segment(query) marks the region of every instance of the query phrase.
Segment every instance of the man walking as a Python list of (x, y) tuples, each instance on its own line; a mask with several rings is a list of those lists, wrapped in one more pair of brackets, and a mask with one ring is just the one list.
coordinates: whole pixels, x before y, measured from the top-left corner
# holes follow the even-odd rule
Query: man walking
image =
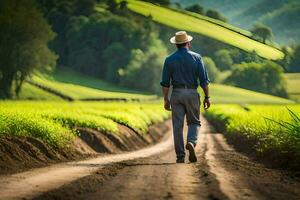
[[(196, 162), (197, 160), (195, 149), (197, 142), (198, 134), (200, 127), (200, 97), (197, 91), (198, 84), (200, 85), (204, 92), (205, 96), (203, 104), (205, 109), (210, 108), (208, 83), (209, 85), (209, 80), (206, 68), (204, 66), (201, 56), (198, 54), (189, 50), (190, 46), (190, 42), (193, 38), (184, 31), (179, 31), (169, 41), (177, 46), (177, 51), (171, 55), (167, 57), (164, 64), (161, 84), (164, 98), (164, 109), (172, 111), (173, 134), (174, 138), (175, 150), (177, 158), (176, 163), (184, 163), (185, 158), (185, 154), (183, 134), (184, 117), (186, 116), (188, 128), (186, 149), (189, 151), (189, 162)], [(171, 84), (173, 88), (170, 101), (168, 97), (169, 88)]]

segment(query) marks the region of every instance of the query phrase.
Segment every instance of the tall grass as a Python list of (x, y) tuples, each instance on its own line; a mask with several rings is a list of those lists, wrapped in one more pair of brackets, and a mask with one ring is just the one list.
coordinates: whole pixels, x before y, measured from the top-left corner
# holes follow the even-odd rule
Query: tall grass
[(250, 105), (245, 109), (238, 105), (217, 105), (207, 112), (205, 114), (209, 120), (220, 125), (226, 133), (234, 137), (237, 136), (241, 136), (250, 141), (256, 141), (255, 145), (253, 148), (259, 155), (263, 155), (269, 152), (277, 153), (279, 155), (295, 159), (288, 162), (300, 161), (300, 104), (296, 105), (289, 105), (288, 108), (280, 105)]
[(95, 102), (77, 102), (73, 103), (59, 102), (43, 102), (9, 101), (0, 102), (0, 136), (30, 136), (38, 138), (48, 143), (53, 146), (65, 148), (74, 139), (76, 132), (76, 127), (83, 127), (90, 128), (109, 134), (119, 135), (118, 123), (126, 125), (140, 134), (146, 134), (148, 131), (148, 126), (152, 124), (160, 122), (169, 117), (169, 112), (166, 112), (162, 107), (161, 103), (123, 103)]

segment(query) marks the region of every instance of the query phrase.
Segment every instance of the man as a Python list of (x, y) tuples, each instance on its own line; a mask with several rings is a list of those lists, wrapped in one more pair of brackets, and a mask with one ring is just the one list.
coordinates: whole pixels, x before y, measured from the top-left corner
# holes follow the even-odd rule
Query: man
[[(188, 128), (186, 149), (189, 151), (189, 162), (196, 162), (197, 160), (195, 149), (197, 142), (198, 134), (200, 127), (200, 97), (197, 91), (198, 83), (204, 91), (205, 96), (203, 104), (205, 109), (210, 108), (209, 91), (208, 86), (209, 80), (206, 68), (204, 66), (201, 56), (198, 54), (189, 50), (190, 46), (190, 42), (193, 38), (184, 31), (179, 31), (170, 40), (171, 43), (176, 44), (177, 48), (177, 51), (171, 55), (167, 57), (164, 64), (161, 84), (164, 98), (164, 109), (172, 111), (173, 134), (174, 138), (175, 150), (177, 158), (176, 163), (184, 163), (185, 157), (183, 131), (184, 117), (186, 117)], [(173, 87), (171, 99), (168, 98), (169, 88), (171, 84)]]

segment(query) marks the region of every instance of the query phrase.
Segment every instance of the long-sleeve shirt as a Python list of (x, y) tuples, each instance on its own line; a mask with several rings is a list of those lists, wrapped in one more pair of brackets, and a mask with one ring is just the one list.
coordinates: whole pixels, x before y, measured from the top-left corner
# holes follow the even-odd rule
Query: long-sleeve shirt
[(203, 62), (202, 57), (198, 54), (186, 48), (179, 48), (178, 50), (166, 58), (163, 69), (162, 78), (160, 85), (164, 87), (170, 87), (170, 85), (177, 86), (175, 85), (197, 86), (199, 85), (203, 87), (209, 84), (208, 74)]

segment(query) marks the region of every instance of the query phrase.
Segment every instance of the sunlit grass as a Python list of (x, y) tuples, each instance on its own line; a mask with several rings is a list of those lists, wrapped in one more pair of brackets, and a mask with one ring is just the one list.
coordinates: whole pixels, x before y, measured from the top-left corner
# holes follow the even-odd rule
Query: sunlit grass
[(113, 98), (134, 99), (151, 99), (156, 98), (156, 95), (147, 95), (130, 93), (122, 92), (117, 92), (109, 91), (109, 88), (105, 90), (96, 89), (76, 84), (72, 83), (67, 83), (61, 82), (38, 76), (32, 76), (32, 81), (52, 90), (53, 90), (62, 94), (76, 100), (85, 99), (107, 98)]
[(300, 73), (286, 73), (285, 75), (287, 82), (287, 88), (289, 96), (293, 99), (299, 102), (300, 102)]
[[(291, 100), (274, 96), (257, 92), (244, 89), (226, 85), (216, 84), (210, 84), (210, 94), (212, 103), (230, 103), (245, 104), (249, 103), (262, 104), (286, 104), (295, 103)], [(201, 92), (201, 90), (199, 87), (199, 91)]]
[(195, 33), (200, 34), (225, 43), (249, 52), (255, 52), (262, 57), (275, 60), (283, 58), (283, 53), (279, 50), (275, 48), (256, 41), (243, 35), (232, 30), (232, 26), (224, 27), (200, 18), (199, 16), (193, 16), (189, 15), (166, 8), (162, 7), (149, 3), (141, 1), (131, 0), (127, 0), (129, 9), (135, 12), (145, 16), (152, 16), (153, 20), (164, 25), (169, 26), (178, 30), (184, 30)]
[(164, 110), (161, 102), (157, 103), (134, 103), (90, 102), (77, 102), (73, 103), (61, 102), (44, 102), (40, 101), (36, 102), (22, 101), (2, 101), (0, 104), (0, 136), (30, 136), (38, 138), (48, 143), (53, 146), (60, 147), (66, 147), (74, 138), (76, 131), (76, 127), (90, 128), (96, 130), (109, 134), (113, 134), (117, 136), (121, 134), (118, 128), (118, 124), (123, 124), (134, 130), (140, 134), (147, 134), (149, 126), (156, 123), (161, 122), (169, 117), (170, 113)]
[[(252, 105), (244, 107), (244, 108), (238, 105), (216, 105), (211, 107), (205, 114), (210, 121), (217, 122), (225, 128), (226, 134), (237, 135), (235, 134), (241, 135), (251, 140), (257, 141), (257, 145), (255, 147), (257, 152), (262, 153), (270, 151), (275, 151), (284, 154), (288, 153), (292, 155), (300, 156), (300, 133), (298, 132), (300, 125), (300, 121), (294, 119), (300, 116), (300, 104), (295, 104), (286, 106), (280, 105)], [(282, 125), (286, 125), (289, 124), (286, 128)]]

